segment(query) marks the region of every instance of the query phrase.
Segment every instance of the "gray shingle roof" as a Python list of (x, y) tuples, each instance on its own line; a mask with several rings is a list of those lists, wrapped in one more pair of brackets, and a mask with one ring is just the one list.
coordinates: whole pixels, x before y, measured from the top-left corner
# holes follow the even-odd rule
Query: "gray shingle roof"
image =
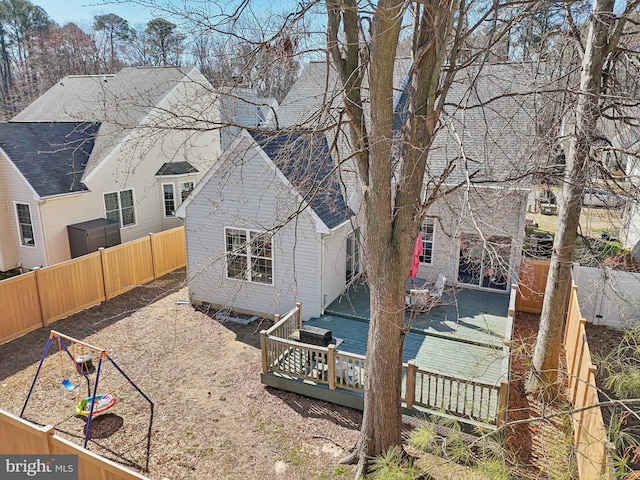
[[(455, 81), (448, 93), (442, 126), (435, 139), (429, 154), (427, 177), (439, 177), (448, 162), (455, 160), (458, 166), (448, 180), (454, 183), (464, 180), (465, 168), (475, 175), (475, 180), (495, 181), (519, 176), (536, 162), (534, 146), (536, 138), (536, 111), (535, 96), (530, 94), (538, 89), (539, 78), (534, 66), (527, 64), (506, 63), (502, 64), (486, 64), (480, 73), (474, 65), (457, 72)], [(279, 126), (302, 125), (309, 128), (328, 125), (342, 99), (336, 73), (331, 66), (327, 69), (326, 62), (310, 62), (277, 111)], [(394, 82), (396, 90), (394, 101), (396, 112), (394, 127), (398, 129), (403, 120), (402, 108), (406, 106), (406, 95), (402, 95), (403, 84), (410, 66), (410, 58), (398, 58), (395, 65)], [(346, 151), (343, 155), (348, 156), (350, 152)]]
[(464, 180), (465, 169), (475, 175), (474, 180), (492, 182), (518, 177), (534, 167), (538, 159), (536, 150), (537, 106), (540, 77), (536, 74), (536, 65), (516, 63), (485, 64), (480, 72), (474, 65), (458, 72), (448, 94), (442, 122), (443, 127), (435, 138), (429, 153), (427, 176), (439, 176), (449, 161), (456, 160), (457, 167), (449, 177), (448, 183), (456, 183)]
[(90, 154), (94, 146), (94, 142), (100, 123), (90, 122), (44, 123), (33, 122), (22, 123), (0, 123), (0, 146), (39, 195), (43, 197), (87, 190), (81, 179)]
[(124, 137), (140, 124), (141, 120), (178, 84), (183, 81), (192, 68), (176, 67), (129, 67), (121, 70), (115, 75), (66, 76), (12, 119), (12, 122), (100, 121), (102, 125), (93, 153), (87, 165), (86, 173), (92, 171), (108, 153), (121, 142)]
[(178, 162), (174, 162), (164, 163), (161, 168), (157, 171), (156, 176), (181, 175), (183, 174), (196, 173), (199, 171), (187, 161), (180, 161)]
[[(293, 126), (302, 126), (309, 129), (327, 125), (335, 121), (335, 108), (342, 109), (342, 90), (333, 64), (327, 65), (326, 61), (313, 61), (308, 63), (276, 111), (276, 119), (274, 123), (277, 127), (286, 128)], [(397, 90), (398, 95), (411, 63), (409, 57), (398, 57), (394, 65), (394, 86)], [(363, 96), (367, 98), (367, 80), (365, 78)]]
[(353, 214), (344, 201), (337, 175), (334, 170), (334, 163), (329, 151), (328, 144), (325, 135), (318, 133), (296, 133), (272, 134), (260, 132), (250, 132), (253, 138), (279, 169), (285, 175), (328, 228), (334, 228), (348, 220)]

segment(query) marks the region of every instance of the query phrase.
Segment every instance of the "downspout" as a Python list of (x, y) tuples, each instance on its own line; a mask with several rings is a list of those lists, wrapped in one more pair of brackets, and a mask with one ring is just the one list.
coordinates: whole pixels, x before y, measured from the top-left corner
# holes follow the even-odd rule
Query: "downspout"
[[(523, 248), (526, 238), (526, 234), (525, 230), (528, 198), (528, 191), (526, 196), (521, 194), (519, 204), (519, 211), (525, 213), (519, 215), (518, 230), (519, 235), (521, 235), (522, 242), (520, 246), (518, 244), (512, 245), (512, 249), (510, 255), (510, 270), (517, 275), (509, 275), (509, 282), (507, 292), (510, 292), (515, 280), (519, 284), (520, 270), (520, 266), (523, 260)], [(512, 258), (515, 264), (511, 265)]]
[(327, 236), (326, 234), (321, 234), (320, 264), (320, 307), (320, 311), (321, 315), (324, 315), (325, 307), (325, 292), (324, 294), (325, 289), (324, 284), (324, 260), (325, 240)]

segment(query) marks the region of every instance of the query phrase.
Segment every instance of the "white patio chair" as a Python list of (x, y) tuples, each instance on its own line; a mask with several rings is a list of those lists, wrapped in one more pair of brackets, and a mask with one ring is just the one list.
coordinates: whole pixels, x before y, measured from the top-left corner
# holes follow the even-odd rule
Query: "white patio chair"
[(433, 289), (430, 290), (424, 287), (419, 289), (410, 289), (408, 297), (408, 307), (413, 312), (425, 312), (436, 306), (440, 302), (447, 280), (443, 274), (439, 274), (438, 279), (435, 283)]

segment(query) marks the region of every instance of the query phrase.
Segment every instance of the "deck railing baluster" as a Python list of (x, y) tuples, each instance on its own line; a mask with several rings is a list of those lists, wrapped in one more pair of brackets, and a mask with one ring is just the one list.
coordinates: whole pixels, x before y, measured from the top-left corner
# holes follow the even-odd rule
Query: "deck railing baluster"
[[(334, 350), (332, 355), (327, 348), (308, 345), (281, 337), (289, 332), (288, 320), (297, 321), (297, 317), (286, 315), (280, 320), (276, 336), (273, 328), (260, 339), (263, 350), (263, 367), (264, 373), (274, 372), (305, 380), (310, 380), (319, 384), (323, 384), (362, 393), (366, 364), (366, 357)], [(498, 416), (491, 413), (498, 408), (499, 401), (498, 396), (499, 390), (496, 386), (454, 377), (414, 367), (413, 407), (419, 407), (445, 411), (459, 417), (488, 422)], [(405, 383), (405, 388), (410, 386)]]

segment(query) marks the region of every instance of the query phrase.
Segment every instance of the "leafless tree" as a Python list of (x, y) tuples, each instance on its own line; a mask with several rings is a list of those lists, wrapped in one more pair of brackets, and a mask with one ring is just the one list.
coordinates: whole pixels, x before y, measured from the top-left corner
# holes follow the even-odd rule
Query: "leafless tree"
[(609, 0), (595, 0), (589, 23), (589, 30), (582, 57), (582, 66), (573, 131), (571, 137), (563, 188), (564, 205), (560, 212), (545, 295), (539, 333), (533, 359), (532, 372), (527, 385), (529, 391), (538, 393), (546, 398), (554, 398), (557, 391), (558, 371), (564, 313), (571, 277), (571, 269), (582, 203), (582, 196), (593, 166), (592, 152), (595, 135), (602, 108), (604, 68), (609, 57), (615, 53), (628, 16), (636, 10), (640, 2), (628, 1), (622, 14), (614, 14), (614, 2)]

